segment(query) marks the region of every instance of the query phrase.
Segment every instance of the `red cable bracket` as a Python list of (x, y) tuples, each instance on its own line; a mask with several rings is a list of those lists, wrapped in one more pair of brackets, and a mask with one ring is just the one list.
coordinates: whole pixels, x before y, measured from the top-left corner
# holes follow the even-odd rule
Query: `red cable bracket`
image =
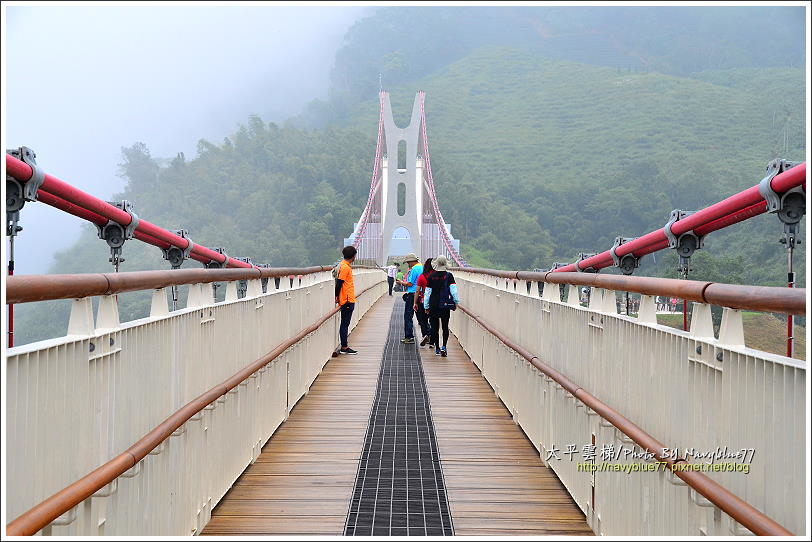
[[(7, 149), (7, 154), (22, 161), (32, 168), (32, 175), (29, 180), (23, 183), (7, 173), (6, 182), (6, 210), (7, 236), (13, 239), (23, 228), (19, 226), (20, 211), (27, 201), (36, 201), (37, 193), (45, 178), (45, 172), (36, 165), (36, 155), (32, 149), (23, 146), (16, 149)], [(13, 257), (10, 263), (10, 269), (13, 273)]]
[(797, 238), (798, 230), (798, 224), (805, 214), (805, 190), (804, 185), (795, 186), (782, 194), (776, 193), (771, 186), (772, 180), (778, 175), (793, 168), (796, 164), (781, 159), (777, 159), (768, 163), (766, 169), (766, 175), (758, 185), (760, 195), (767, 201), (767, 212), (776, 214), (784, 226), (784, 233), (780, 242), (787, 245), (787, 249), (792, 249), (802, 242)]
[(616, 251), (621, 245), (637, 239), (636, 237), (629, 238), (617, 236), (610, 251), (611, 256), (615, 267), (619, 267), (623, 275), (629, 275), (633, 274), (634, 270), (639, 267), (640, 259), (636, 257), (631, 253), (625, 255), (621, 257), (617, 256)]
[(758, 184), (759, 193), (767, 203), (767, 212), (775, 213), (781, 211), (784, 206), (784, 200), (789, 194), (796, 193), (805, 194), (803, 186), (797, 186), (780, 195), (774, 191), (771, 185), (773, 179), (778, 175), (798, 165), (782, 159), (776, 159), (769, 162), (766, 167), (766, 175)]
[(600, 270), (593, 267), (588, 267), (583, 270), (580, 266), (580, 262), (596, 255), (596, 253), (583, 253), (579, 253), (578, 260), (574, 263), (577, 272), (596, 273)]
[(132, 210), (133, 204), (127, 200), (123, 200), (120, 202), (108, 201), (108, 203), (126, 212), (130, 217), (130, 221), (126, 226), (109, 218), (105, 225), (96, 225), (99, 238), (106, 241), (110, 248), (111, 256), (108, 261), (114, 266), (116, 272), (118, 272), (120, 263), (126, 261), (121, 256), (123, 246), (126, 240), (133, 238), (135, 230), (140, 222), (140, 220), (136, 213)]
[(208, 263), (204, 264), (204, 267), (211, 269), (217, 269), (226, 267), (229, 258), (226, 252), (224, 247), (215, 247), (210, 249), (224, 256), (223, 262), (219, 262), (213, 259)]
[(162, 249), (164, 259), (168, 261), (173, 269), (178, 269), (189, 256), (194, 246), (194, 244), (187, 235), (189, 233), (184, 228), (179, 230), (175, 230), (175, 233), (182, 238), (188, 240), (188, 246), (185, 248), (181, 248), (177, 246), (171, 246), (166, 249)]
[(690, 258), (696, 250), (703, 248), (704, 236), (697, 235), (693, 230), (689, 230), (681, 234), (677, 237), (672, 230), (673, 224), (695, 213), (697, 211), (685, 211), (676, 209), (671, 212), (669, 220), (663, 228), (664, 233), (668, 240), (670, 248), (676, 249), (679, 257), (679, 264), (677, 269), (685, 279), (690, 271)]
[(6, 153), (28, 165), (32, 170), (32, 174), (29, 180), (23, 184), (13, 177), (7, 174), (7, 191), (9, 187), (9, 181), (11, 181), (20, 187), (19, 196), (23, 198), (23, 203), (19, 205), (21, 209), (25, 201), (37, 201), (37, 193), (45, 179), (45, 173), (36, 163), (36, 155), (34, 151), (27, 147), (23, 146), (16, 149), (7, 149)]

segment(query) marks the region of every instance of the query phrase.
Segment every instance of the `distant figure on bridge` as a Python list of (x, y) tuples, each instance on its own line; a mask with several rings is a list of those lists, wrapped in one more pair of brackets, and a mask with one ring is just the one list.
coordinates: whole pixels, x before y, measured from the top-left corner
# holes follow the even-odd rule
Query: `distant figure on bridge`
[(389, 296), (392, 296), (393, 287), (398, 271), (398, 267), (393, 263), (386, 268), (387, 272), (388, 280), (389, 292)]
[(590, 290), (588, 287), (584, 287), (581, 289), (580, 302), (583, 304), (589, 305), (590, 295)]
[(351, 264), (355, 260), (357, 252), (356, 248), (352, 246), (345, 246), (342, 251), (344, 259), (340, 262), (335, 288), (335, 302), (340, 308), (340, 322), (339, 333), (341, 344), (339, 354), (357, 354), (356, 350), (349, 348), (348, 343), (348, 335), (349, 325), (356, 301)]
[(403, 278), (404, 275), (399, 266), (397, 268), (396, 279), (395, 283), (396, 281), (395, 291), (399, 292), (403, 291), (403, 286), (401, 286), (401, 282)]
[[(452, 273), (447, 270), (448, 261), (445, 255), (439, 255), (433, 260), (432, 264), (434, 271), (427, 279), (427, 285), (425, 293), (423, 306), (430, 319), (432, 334), (431, 342), (435, 345), (435, 354), (447, 358), (447, 344), (449, 336), (449, 327), (450, 311), (456, 310), (456, 306), (459, 302), (456, 283)], [(442, 348), (439, 344), (439, 328), (442, 323), (443, 337)]]
[[(404, 280), (399, 281), (400, 285), (406, 288), (406, 292), (403, 297), (405, 303), (404, 316), (404, 337), (401, 342), (407, 344), (412, 344), (415, 342), (413, 325), (414, 309), (414, 303), (417, 280), (423, 270), (423, 266), (419, 264), (418, 258), (414, 253), (410, 253), (404, 259), (405, 263), (409, 266), (409, 271)], [(421, 327), (421, 332), (425, 335), (429, 332), (419, 320)]]
[(428, 277), (433, 271), (432, 262), (432, 258), (428, 258), (425, 262), (423, 267), (423, 271), (418, 278), (414, 306), (414, 310), (421, 328), (426, 329), (429, 333), (425, 333), (419, 346), (423, 346), (428, 343), (430, 347), (435, 346), (435, 343), (430, 342), (432, 337), (432, 330), (428, 316), (423, 308), (424, 295)]

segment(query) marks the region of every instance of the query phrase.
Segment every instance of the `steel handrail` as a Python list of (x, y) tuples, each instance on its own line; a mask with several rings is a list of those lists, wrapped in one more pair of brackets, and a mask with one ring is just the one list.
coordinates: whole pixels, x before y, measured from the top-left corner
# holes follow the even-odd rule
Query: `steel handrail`
[(487, 275), (507, 279), (541, 282), (552, 284), (567, 284), (638, 293), (645, 295), (660, 295), (731, 308), (768, 312), (802, 315), (806, 315), (806, 290), (802, 288), (770, 287), (726, 284), (713, 282), (651, 277), (601, 274), (594, 273), (509, 271), (466, 267), (467, 268), (451, 268), (456, 271)]
[(701, 472), (670, 468), (676, 463), (688, 462), (681, 458), (675, 459), (663, 451), (666, 447), (645, 431), (558, 371), (542, 362), (528, 350), (510, 340), (477, 315), (462, 305), (457, 305), (461, 310), (508, 347), (516, 352), (544, 374), (551, 378), (588, 407), (655, 457), (658, 461), (666, 463), (673, 473), (727, 514), (756, 535), (769, 535), (780, 536), (793, 535), (788, 530)]
[[(8, 277), (6, 288), (6, 304), (12, 304), (61, 299), (73, 299), (91, 296), (110, 295), (119, 293), (184, 285), (206, 283), (306, 275), (331, 270), (326, 266), (313, 266), (305, 268), (255, 268), (186, 269), (90, 274), (18, 275)], [(360, 266), (353, 266), (354, 269), (380, 269), (374, 267)]]
[[(336, 307), (290, 339), (283, 342), (266, 355), (252, 363), (218, 385), (205, 392), (176, 411), (137, 441), (125, 451), (17, 517), (6, 526), (6, 535), (11, 536), (31, 536), (48, 525), (61, 515), (67, 512), (133, 467), (192, 417), (275, 359), (291, 346), (317, 329), (341, 309)], [(365, 289), (358, 294), (359, 297), (375, 287), (376, 285)]]

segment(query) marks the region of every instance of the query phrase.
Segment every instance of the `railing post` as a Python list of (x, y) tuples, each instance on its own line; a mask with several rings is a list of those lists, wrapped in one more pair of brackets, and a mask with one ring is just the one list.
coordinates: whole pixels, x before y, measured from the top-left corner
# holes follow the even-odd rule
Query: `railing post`
[(691, 319), (690, 333), (693, 337), (700, 338), (715, 339), (710, 305), (701, 303), (694, 303), (693, 311), (693, 315)]
[(262, 294), (261, 282), (258, 278), (253, 280), (248, 280), (247, 287), (246, 297), (257, 297)]
[(227, 283), (225, 297), (224, 302), (230, 302), (238, 300), (237, 289), (237, 285), (235, 281), (231, 281)]
[(741, 311), (729, 308), (724, 308), (719, 334), (719, 344), (727, 346), (736, 346), (745, 347), (745, 342)]
[(580, 306), (580, 302), (578, 292), (578, 286), (574, 285), (568, 285), (568, 293), (567, 304), (574, 306)]
[(602, 300), (602, 312), (615, 315), (618, 314), (617, 303), (616, 295), (614, 290), (602, 290), (603, 295)]
[(116, 295), (107, 295), (100, 297), (96, 322), (96, 331), (119, 328), (120, 324), (118, 307)]
[(153, 289), (150, 312), (150, 317), (158, 317), (165, 316), (169, 314), (167, 297), (165, 288)]
[(187, 299), (186, 308), (195, 308), (202, 307), (205, 303), (204, 299), (204, 295), (202, 289), (204, 285), (202, 284), (190, 284), (188, 287)]
[(640, 305), (638, 313), (638, 322), (646, 324), (657, 324), (656, 303), (654, 296), (646, 295), (641, 295)]
[(92, 335), (94, 332), (94, 326), (92, 306), (92, 300), (89, 296), (84, 298), (74, 299), (72, 303), (68, 329), (68, 335)]
[[(593, 311), (604, 312), (603, 300), (606, 290), (599, 288), (592, 288), (592, 290), (589, 294), (589, 310)], [(570, 286), (570, 289), (575, 288), (577, 291), (577, 286)]]
[(542, 295), (542, 300), (550, 302), (554, 302), (559, 303), (561, 302), (559, 285), (552, 283), (544, 283)]

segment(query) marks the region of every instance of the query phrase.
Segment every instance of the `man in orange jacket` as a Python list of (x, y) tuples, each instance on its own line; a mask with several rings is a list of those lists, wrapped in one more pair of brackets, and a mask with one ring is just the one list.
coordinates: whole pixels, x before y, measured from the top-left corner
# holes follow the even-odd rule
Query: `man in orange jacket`
[(340, 323), (339, 334), (341, 342), (340, 354), (357, 354), (357, 351), (348, 347), (348, 335), (349, 325), (356, 301), (351, 264), (355, 260), (357, 252), (356, 248), (352, 246), (345, 246), (342, 251), (344, 259), (340, 263), (335, 288), (335, 300), (337, 305), (340, 306)]

